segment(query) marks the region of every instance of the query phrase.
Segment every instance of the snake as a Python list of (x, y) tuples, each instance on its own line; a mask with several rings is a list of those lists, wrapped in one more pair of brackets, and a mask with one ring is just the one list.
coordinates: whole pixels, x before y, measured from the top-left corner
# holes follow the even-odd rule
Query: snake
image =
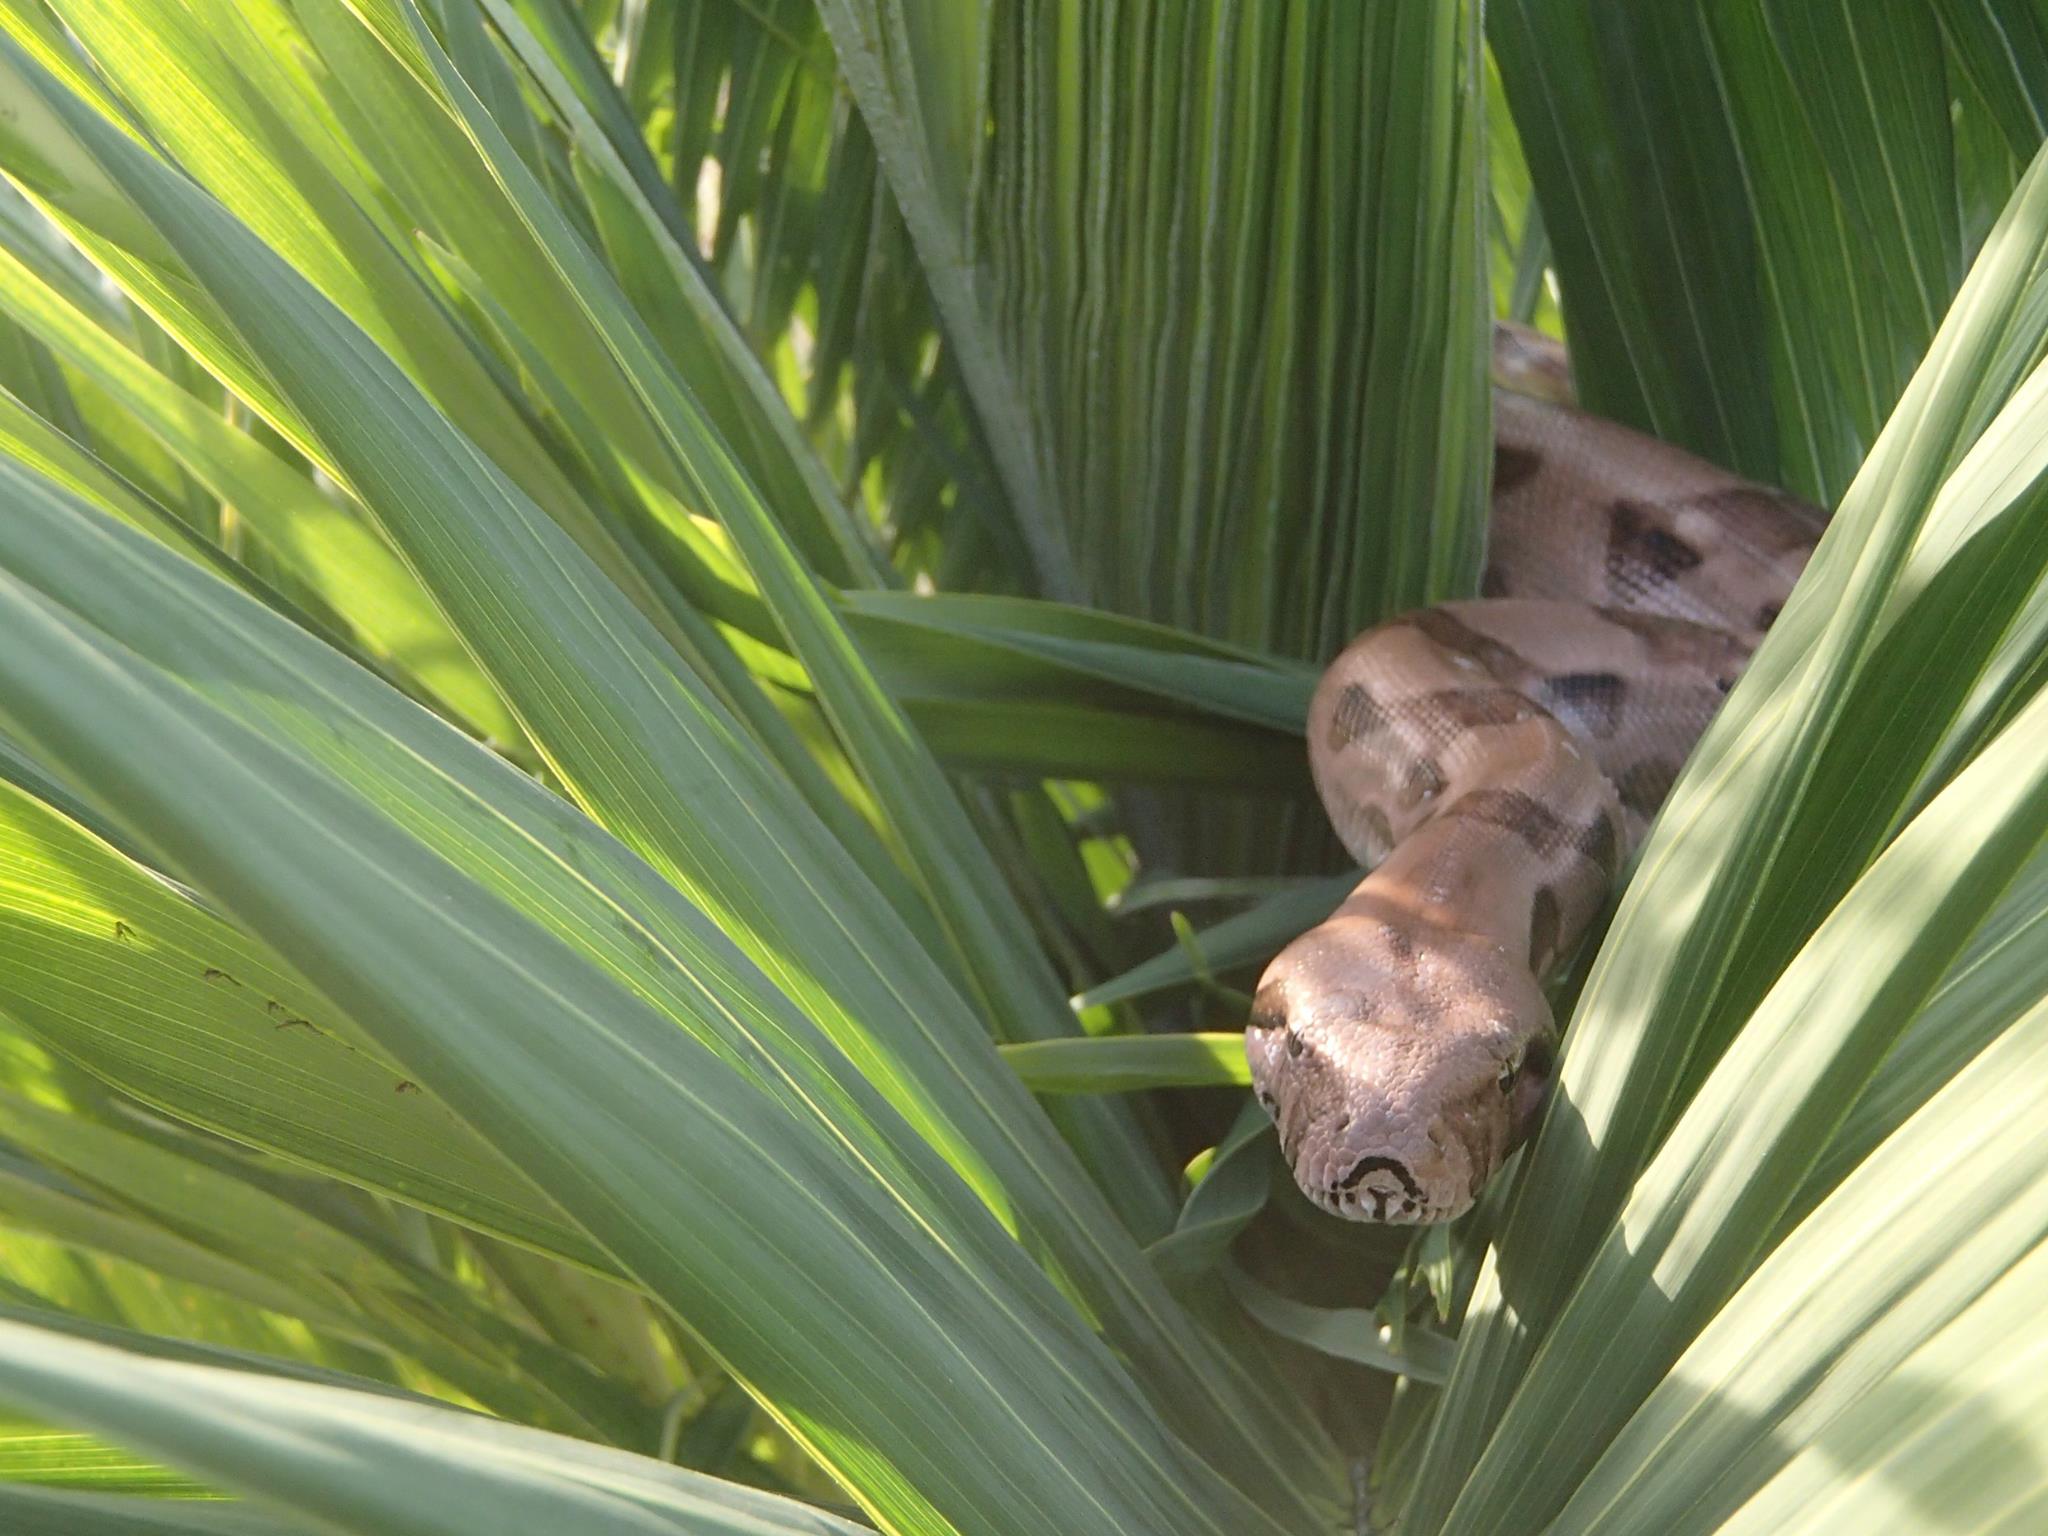
[(1492, 492), (1480, 597), (1408, 611), (1358, 634), (1319, 677), (1307, 715), (1308, 765), (1333, 830), (1366, 874), (1328, 918), (1290, 942), (1263, 971), (1244, 1033), (1254, 1092), (1277, 1126), (1281, 1152), (1309, 1200), (1341, 1218), (1400, 1224), (1440, 1223), (1461, 1216), (1537, 1123), (1548, 1097), (1560, 1040), (1543, 984), (1592, 927), (1688, 755), (1787, 599), (1824, 526), (1820, 509), (1793, 494), (1744, 479), (1677, 447), (1575, 407), (1563, 347), (1529, 330), (1495, 327)]

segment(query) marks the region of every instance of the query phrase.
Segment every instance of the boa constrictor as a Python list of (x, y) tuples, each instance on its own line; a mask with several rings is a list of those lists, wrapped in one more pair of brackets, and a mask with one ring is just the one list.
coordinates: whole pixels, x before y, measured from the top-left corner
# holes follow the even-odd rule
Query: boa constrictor
[(1322, 675), (1307, 720), (1313, 778), (1338, 836), (1369, 873), (1331, 917), (1286, 947), (1261, 978), (1246, 1032), (1253, 1080), (1303, 1192), (1324, 1209), (1354, 1219), (1423, 1224), (1457, 1217), (1533, 1125), (1548, 1087), (1556, 1033), (1540, 980), (1585, 932), (1692, 747), (1790, 592), (1822, 527), (1818, 509), (1568, 405), (1562, 352), (1529, 333), (1496, 330), (1495, 462), (1485, 597), (1408, 613), (1359, 635)]

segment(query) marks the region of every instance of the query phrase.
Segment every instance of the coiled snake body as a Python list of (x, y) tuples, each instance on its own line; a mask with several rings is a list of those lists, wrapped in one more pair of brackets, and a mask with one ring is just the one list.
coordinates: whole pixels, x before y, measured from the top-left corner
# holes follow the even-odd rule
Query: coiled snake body
[[(1370, 872), (1330, 918), (1292, 943), (1263, 974), (1246, 1032), (1253, 1079), (1303, 1191), (1326, 1210), (1355, 1219), (1421, 1224), (1459, 1216), (1534, 1122), (1548, 1086), (1556, 1030), (1539, 982), (1585, 931), (1693, 745), (1787, 597), (1821, 530), (1820, 512), (1790, 495), (1742, 480), (1670, 446), (1518, 389), (1495, 389), (1495, 481), (1484, 598), (1409, 613), (1359, 635), (1324, 672), (1310, 707), (1307, 740), (1315, 782), (1338, 835)], [(1496, 332), (1496, 377), (1529, 379), (1555, 397), (1563, 359), (1521, 333)]]

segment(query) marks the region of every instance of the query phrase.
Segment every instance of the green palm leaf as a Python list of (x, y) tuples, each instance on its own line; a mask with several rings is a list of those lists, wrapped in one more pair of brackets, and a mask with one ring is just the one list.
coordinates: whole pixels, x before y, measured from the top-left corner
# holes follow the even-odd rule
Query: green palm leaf
[[(395, 1533), (440, 1533), (488, 1526), (512, 1532), (693, 1533), (787, 1532), (804, 1536), (840, 1536), (863, 1528), (812, 1509), (634, 1457), (468, 1415), (331, 1386), (128, 1354), (9, 1322), (0, 1324), (0, 1368), (9, 1400), (108, 1432), (209, 1472), (226, 1485), (305, 1513), (315, 1523), (274, 1529), (375, 1529)], [(161, 1529), (265, 1530), (238, 1522)], [(313, 1442), (324, 1450), (318, 1458), (303, 1452)]]
[[(166, 694), (169, 675), (13, 574), (5, 596), (8, 629), (28, 651), (4, 709), (10, 728), (105, 795), (231, 911), (290, 946), (317, 984), (560, 1202), (651, 1291), (669, 1302), (813, 1450), (900, 1522), (1028, 1529), (1100, 1511), (1141, 1528), (1164, 1519), (1210, 1524), (1221, 1484), (1204, 1500), (1189, 1496), (1198, 1465), (1161, 1427), (1106, 1351), (951, 1175), (927, 1163), (920, 1202), (842, 1155), (820, 1129), (800, 1135), (777, 1094), (485, 886), (451, 903), (450, 866), (426, 841), (383, 818), (344, 779), (182, 688)], [(1068, 1357), (1023, 1395), (1012, 1385), (935, 1402), (921, 1382), (1004, 1369), (987, 1349), (992, 1326), (1015, 1330), (1026, 1359), (1052, 1346)], [(1005, 1425), (1052, 1456), (1020, 1508), (1011, 1454), (966, 1477), (942, 1450), (968, 1411), (994, 1414), (972, 1438), (995, 1446)], [(7, 470), (16, 527), (88, 529), (48, 493)], [(1134, 1434), (1152, 1447), (1111, 1474), (1115, 1493), (1084, 1469)], [(933, 1242), (931, 1200), (950, 1202), (949, 1237), (979, 1250), (976, 1262)], [(143, 739), (156, 742), (148, 792), (116, 769)], [(748, 1243), (732, 1251), (689, 1235), (731, 1227), (744, 1212)], [(229, 844), (206, 827), (231, 800), (242, 832)], [(349, 945), (373, 945), (384, 957), (372, 972), (345, 959)], [(856, 1369), (843, 1344), (873, 1336), (877, 1353)], [(1011, 1270), (1008, 1301), (988, 1296), (992, 1264)], [(1080, 1415), (1089, 1401), (1110, 1417), (1091, 1434)], [(410, 933), (415, 964), (385, 943)], [(790, 1326), (816, 1331), (809, 1346), (793, 1349)], [(1064, 1318), (1065, 1346), (1044, 1331)], [(961, 1306), (981, 1316), (962, 1333)]]

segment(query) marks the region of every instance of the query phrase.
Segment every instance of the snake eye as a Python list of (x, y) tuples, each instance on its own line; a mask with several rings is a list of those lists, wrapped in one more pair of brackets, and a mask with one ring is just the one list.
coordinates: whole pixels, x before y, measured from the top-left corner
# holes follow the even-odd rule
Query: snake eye
[(1504, 1095), (1512, 1092), (1524, 1060), (1526, 1048), (1519, 1049), (1509, 1058), (1503, 1062), (1497, 1080), (1497, 1086)]

